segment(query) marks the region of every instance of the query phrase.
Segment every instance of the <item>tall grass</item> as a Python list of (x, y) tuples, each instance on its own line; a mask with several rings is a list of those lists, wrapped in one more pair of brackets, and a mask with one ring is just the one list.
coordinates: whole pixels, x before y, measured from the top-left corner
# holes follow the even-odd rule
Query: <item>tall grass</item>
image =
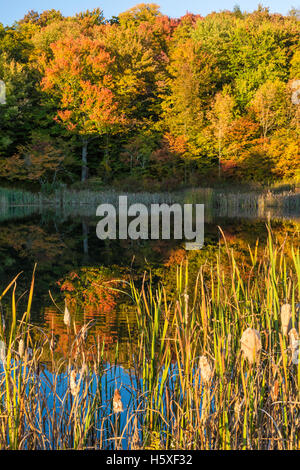
[[(295, 361), (288, 333), (283, 334), (281, 320), (281, 307), (288, 302), (291, 306), (291, 326), (299, 336), (300, 258), (299, 247), (278, 244), (270, 231), (263, 257), (259, 257), (257, 247), (249, 248), (250, 268), (240, 264), (231, 249), (226, 245), (228, 264), (223, 264), (219, 254), (214, 263), (201, 266), (196, 280), (191, 282), (188, 263), (183, 263), (177, 268), (176, 291), (171, 299), (163, 286), (154, 286), (151, 277), (146, 277), (140, 290), (131, 281), (129, 290), (136, 309), (137, 346), (129, 333), (128, 345), (132, 360), (132, 367), (124, 373), (128, 379), (119, 387), (121, 380), (117, 351), (114, 365), (105, 362), (105, 346), (94, 337), (94, 347), (86, 348), (85, 338), (89, 331), (89, 324), (77, 331), (74, 323), (66, 327), (66, 335), (74, 329), (75, 339), (70, 339), (67, 359), (59, 359), (53, 353), (52, 337), (30, 323), (30, 313), (34, 283), (34, 275), (28, 296), (28, 306), (22, 318), (18, 320), (16, 294), (17, 276), (0, 296), (11, 295), (12, 317), (9, 328), (1, 329), (1, 356), (4, 366), (0, 379), (0, 449), (133, 448), (174, 449), (299, 449), (300, 361)], [(241, 351), (241, 336), (247, 328), (255, 329), (261, 339), (262, 351), (250, 361)], [(42, 351), (48, 348), (51, 352), (51, 364), (46, 368), (41, 359)], [(122, 404), (113, 402), (119, 395), (115, 388), (120, 388)], [(123, 412), (113, 411), (124, 408)]]
[[(215, 264), (207, 269), (201, 269), (195, 285), (190, 289), (188, 279), (188, 266), (179, 266), (177, 278), (177, 297), (171, 305), (166, 303), (164, 289), (159, 290), (154, 296), (151, 286), (140, 293), (134, 289), (138, 312), (141, 356), (137, 361), (137, 371), (142, 369), (143, 397), (147, 413), (143, 420), (144, 440), (150, 446), (154, 436), (159, 435), (159, 446), (164, 448), (199, 449), (292, 449), (299, 448), (299, 404), (300, 366), (294, 363), (287, 343), (289, 338), (283, 336), (280, 321), (281, 304), (291, 300), (294, 326), (299, 330), (295, 300), (299, 298), (299, 251), (292, 250), (292, 261), (289, 265), (283, 247), (273, 245), (271, 232), (264, 259), (258, 259), (257, 251), (249, 248), (252, 264), (250, 272), (243, 272), (234, 257), (234, 253), (227, 248), (230, 271), (226, 273), (218, 258)], [(240, 341), (243, 331), (250, 327), (260, 332), (263, 345), (261, 357), (253, 364), (242, 355)], [(203, 362), (207, 364), (208, 370), (203, 368)]]

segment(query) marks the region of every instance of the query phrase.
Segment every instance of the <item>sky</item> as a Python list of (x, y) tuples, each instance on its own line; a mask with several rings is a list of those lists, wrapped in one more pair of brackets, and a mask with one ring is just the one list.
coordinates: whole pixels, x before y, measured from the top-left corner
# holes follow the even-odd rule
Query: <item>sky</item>
[[(143, 1), (141, 0), (65, 0), (64, 1), (58, 0), (0, 0), (0, 22), (4, 25), (11, 25), (15, 21), (21, 19), (29, 10), (34, 10), (40, 13), (45, 10), (52, 9), (60, 10), (64, 16), (69, 16), (79, 12), (99, 7), (103, 10), (105, 18), (111, 18)], [(237, 3), (243, 11), (254, 11), (260, 2), (263, 6), (269, 7), (271, 12), (277, 12), (285, 14), (293, 7), (299, 9), (299, 0), (209, 0), (180, 0), (144, 0), (144, 3), (155, 3), (160, 5), (162, 13), (172, 17), (179, 17), (183, 15), (188, 11), (197, 14), (205, 15), (213, 11), (218, 11), (226, 9), (231, 10)]]

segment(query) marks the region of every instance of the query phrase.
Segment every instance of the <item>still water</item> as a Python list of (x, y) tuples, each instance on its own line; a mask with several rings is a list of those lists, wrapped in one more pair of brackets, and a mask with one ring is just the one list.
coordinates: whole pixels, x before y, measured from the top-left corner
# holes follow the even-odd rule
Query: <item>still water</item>
[[(66, 391), (70, 385), (70, 348), (77, 334), (84, 325), (88, 325), (89, 331), (85, 342), (86, 358), (93, 365), (94, 344), (102, 344), (105, 351), (103, 367), (106, 372), (101, 379), (102, 398), (101, 423), (113, 416), (111, 398), (116, 388), (120, 388), (125, 413), (121, 413), (119, 426), (122, 430), (132, 410), (137, 388), (142, 387), (139, 370), (135, 369), (131, 360), (132, 350), (138, 343), (138, 333), (136, 325), (136, 309), (132, 297), (128, 281), (133, 280), (137, 287), (141, 286), (145, 273), (154, 286), (162, 282), (170, 299), (176, 288), (176, 271), (179, 264), (187, 258), (192, 286), (202, 265), (214, 263), (217, 255), (226, 250), (224, 238), (228, 247), (233, 249), (238, 263), (251, 267), (249, 248), (255, 248), (257, 241), (264, 247), (268, 235), (267, 224), (271, 225), (274, 235), (282, 243), (288, 238), (299, 245), (300, 217), (298, 199), (286, 202), (279, 207), (267, 206), (254, 198), (254, 202), (249, 196), (238, 198), (221, 195), (216, 204), (209, 202), (205, 206), (205, 230), (204, 245), (201, 250), (186, 251), (184, 240), (99, 240), (96, 235), (96, 205), (41, 206), (8, 204), (0, 205), (0, 279), (1, 293), (18, 273), (22, 272), (17, 281), (16, 295), (19, 320), (26, 308), (27, 293), (30, 285), (33, 268), (37, 264), (31, 319), (31, 336), (42, 334), (55, 340), (54, 357), (47, 346), (43, 352), (39, 365), (41, 376), (40, 390), (45, 408), (41, 416), (45, 423), (45, 433), (48, 437), (47, 448), (55, 448), (54, 431), (47, 414), (60, 416), (71, 413), (72, 402), (65, 401)], [(11, 318), (11, 299), (8, 294), (2, 301), (1, 314), (7, 325)], [(68, 305), (76, 331), (67, 328), (64, 322), (64, 312), (65, 300)], [(104, 448), (110, 448), (115, 445), (110, 428), (104, 431)], [(192, 202), (207, 203), (195, 194), (181, 202)], [(91, 393), (96, 393), (98, 374), (94, 372)], [(178, 196), (168, 195), (164, 202), (178, 201)], [(59, 367), (59, 373), (52, 373), (53, 362)], [(128, 441), (123, 437), (121, 447), (128, 448)], [(61, 446), (72, 447), (72, 443), (62, 441)], [(174, 368), (171, 375), (175, 378), (177, 373)], [(94, 440), (100, 439), (100, 434), (94, 436)], [(52, 394), (55, 381), (56, 394)], [(67, 426), (64, 432), (70, 432)]]
[[(22, 271), (17, 284), (17, 294), (20, 298), (19, 311), (21, 316), (23, 294), (29, 287), (34, 264), (37, 263), (35, 288), (31, 319), (33, 324), (43, 327), (47, 333), (54, 334), (57, 342), (57, 354), (66, 355), (68, 346), (68, 335), (63, 320), (64, 299), (66, 299), (78, 329), (89, 322), (91, 333), (104, 341), (107, 351), (114, 357), (117, 344), (120, 362), (125, 364), (129, 361), (127, 344), (129, 328), (134, 336), (135, 312), (128, 285), (125, 281), (134, 280), (137, 285), (141, 283), (145, 272), (150, 273), (154, 283), (162, 281), (169, 293), (174, 289), (177, 266), (183, 258), (188, 257), (190, 271), (196, 275), (203, 264), (212, 261), (216, 253), (224, 243), (219, 227), (221, 227), (229, 246), (233, 247), (241, 262), (245, 263), (249, 254), (248, 246), (254, 247), (258, 239), (263, 246), (267, 236), (266, 223), (270, 223), (275, 234), (284, 237), (288, 234), (299, 242), (300, 215), (297, 204), (291, 203), (279, 208), (261, 206), (260, 202), (249, 203), (249, 195), (237, 198), (220, 195), (218, 204), (205, 204), (205, 228), (204, 247), (197, 251), (186, 251), (184, 240), (99, 240), (96, 235), (96, 205), (44, 207), (17, 205), (7, 205), (0, 210), (0, 282), (2, 291), (16, 275)], [(167, 201), (206, 202), (195, 192), (186, 197), (167, 195)], [(10, 311), (9, 299), (2, 306), (4, 315), (9, 322)], [(147, 199), (147, 195), (142, 195), (141, 202)]]

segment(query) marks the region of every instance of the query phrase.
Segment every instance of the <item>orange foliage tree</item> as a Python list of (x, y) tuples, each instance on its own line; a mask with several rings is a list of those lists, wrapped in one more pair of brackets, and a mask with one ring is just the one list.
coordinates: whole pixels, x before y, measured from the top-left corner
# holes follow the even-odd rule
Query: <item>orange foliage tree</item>
[(10, 180), (19, 180), (39, 182), (41, 184), (55, 182), (58, 173), (64, 172), (64, 168), (63, 163), (65, 159), (64, 149), (54, 145), (50, 138), (36, 132), (32, 132), (32, 142), (26, 145), (17, 147), (18, 152), (12, 156), (4, 160), (1, 169), (1, 175)]
[(42, 81), (43, 90), (52, 95), (58, 104), (58, 112), (56, 118), (71, 132), (81, 136), (82, 144), (82, 181), (86, 181), (88, 174), (88, 166), (87, 162), (88, 144), (91, 139), (104, 134), (121, 123), (124, 117), (118, 112), (118, 104), (114, 90), (113, 80), (109, 70), (114, 60), (107, 51), (100, 40), (89, 37), (82, 34), (75, 39), (71, 37), (64, 38), (51, 45), (53, 57), (48, 63), (44, 63), (44, 77)]

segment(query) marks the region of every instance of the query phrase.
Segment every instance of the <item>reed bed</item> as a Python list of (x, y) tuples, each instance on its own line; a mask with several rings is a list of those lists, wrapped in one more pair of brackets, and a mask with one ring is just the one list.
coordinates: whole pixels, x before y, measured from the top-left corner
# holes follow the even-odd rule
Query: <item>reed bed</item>
[[(300, 382), (299, 340), (300, 256), (299, 247), (276, 243), (271, 232), (263, 256), (258, 256), (258, 247), (249, 248), (251, 267), (240, 264), (225, 240), (228, 263), (224, 264), (218, 254), (214, 263), (201, 266), (197, 278), (191, 282), (187, 261), (177, 267), (176, 292), (171, 299), (163, 285), (155, 286), (150, 276), (145, 276), (141, 289), (131, 282), (128, 290), (136, 309), (136, 341), (129, 331), (128, 347), (131, 355), (131, 367), (124, 371), (118, 364), (118, 352), (114, 364), (106, 362), (104, 344), (94, 337), (94, 346), (87, 349), (84, 344), (90, 328), (89, 323), (77, 331), (67, 305), (61, 312), (65, 319), (66, 335), (73, 329), (76, 338), (70, 341), (67, 359), (56, 358), (54, 338), (30, 323), (30, 312), (33, 295), (34, 277), (29, 291), (27, 308), (22, 318), (17, 320), (16, 277), (0, 296), (11, 295), (12, 315), (9, 328), (1, 325), (0, 357), (4, 367), (0, 377), (0, 449), (121, 449), (267, 449), (290, 450), (300, 448), (299, 386)], [(43, 364), (41, 358), (45, 348), (51, 352), (51, 364)]]
[[(178, 268), (177, 289), (177, 299), (171, 304), (167, 303), (164, 288), (153, 294), (151, 287), (135, 293), (141, 334), (140, 345), (141, 355), (137, 361), (137, 373), (142, 368), (142, 388), (138, 394), (145, 397), (146, 416), (143, 423), (145, 440), (149, 445), (159, 437), (159, 447), (176, 449), (298, 449), (300, 444), (299, 423), (299, 387), (300, 383), (299, 340), (299, 312), (300, 264), (299, 251), (292, 250), (292, 262), (288, 264), (283, 247), (273, 246), (271, 233), (263, 261), (258, 259), (256, 250), (250, 252), (252, 263), (250, 272), (243, 272), (229, 249), (230, 273), (224, 270), (218, 259), (207, 271), (201, 269), (195, 285), (190, 289), (188, 266)], [(289, 329), (285, 327), (286, 322), (284, 305), (289, 305)]]
[(288, 218), (292, 217), (299, 218), (300, 208), (300, 193), (290, 190), (286, 190), (278, 192), (276, 189), (272, 189), (261, 191), (232, 191), (206, 188), (202, 189), (194, 189), (187, 193), (187, 201), (195, 203), (203, 203), (215, 215), (222, 217), (243, 217), (247, 218), (252, 217), (260, 218), (267, 217), (277, 217)]
[[(188, 190), (183, 190), (175, 192), (147, 193), (124, 193), (128, 198), (128, 204), (142, 203), (149, 207), (151, 204), (194, 203), (204, 204), (208, 213), (221, 217), (256, 217), (261, 218), (269, 216), (287, 218), (294, 217), (299, 219), (300, 207), (300, 192), (289, 190), (280, 191), (273, 189), (258, 191), (235, 191), (207, 188), (196, 188)], [(33, 212), (40, 212), (49, 208), (58, 212), (82, 215), (88, 214), (94, 217), (98, 204), (109, 203), (118, 208), (119, 197), (120, 193), (114, 190), (93, 191), (86, 189), (78, 190), (62, 187), (49, 194), (41, 192), (37, 193), (32, 193), (28, 191), (0, 188), (0, 218), (4, 219), (6, 214), (17, 215), (22, 213), (21, 208), (26, 207), (25, 215), (31, 206)]]

